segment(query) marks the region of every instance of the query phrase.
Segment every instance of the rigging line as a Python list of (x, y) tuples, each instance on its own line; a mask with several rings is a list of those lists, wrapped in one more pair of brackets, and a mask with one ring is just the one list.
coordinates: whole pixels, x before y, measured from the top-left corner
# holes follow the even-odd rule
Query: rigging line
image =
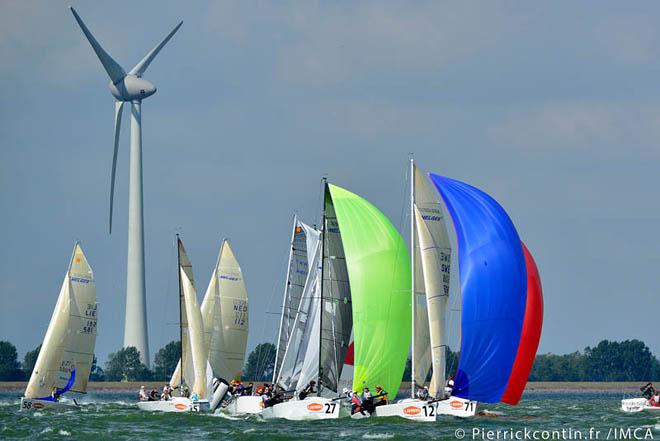
[[(173, 256), (174, 248), (169, 246), (169, 253), (166, 260), (164, 264), (165, 267), (166, 281), (165, 297), (169, 298), (171, 287), (172, 277), (174, 273), (171, 271), (169, 271), (169, 266), (173, 260)], [(167, 307), (168, 302), (164, 300), (160, 302), (161, 311), (160, 317), (167, 317), (166, 314), (172, 309)], [(170, 328), (164, 328), (162, 325), (160, 328), (160, 339), (161, 343), (165, 338), (166, 340), (165, 331)], [(169, 322), (165, 322), (166, 326), (170, 326), (174, 324), (179, 325), (179, 322), (173, 323)]]
[[(280, 287), (284, 285), (280, 275), (279, 277), (272, 286), (268, 304), (266, 309), (267, 311), (272, 310), (272, 306), (275, 296), (276, 287)], [(266, 360), (268, 351), (262, 351), (258, 354), (257, 365), (257, 372), (262, 374), (265, 369)], [(288, 273), (290, 245), (285, 247), (284, 258), (281, 259), (286, 261), (285, 269)], [(270, 320), (263, 320), (259, 337), (263, 340), (266, 333), (266, 327), (269, 321)], [(252, 380), (260, 381), (262, 380), (256, 378)], [(271, 343), (270, 339), (269, 341), (263, 343)], [(272, 338), (271, 334), (268, 339)]]

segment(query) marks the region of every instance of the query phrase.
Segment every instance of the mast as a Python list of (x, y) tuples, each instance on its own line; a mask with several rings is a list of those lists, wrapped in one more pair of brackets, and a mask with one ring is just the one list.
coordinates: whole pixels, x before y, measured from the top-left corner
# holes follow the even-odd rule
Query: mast
[(183, 387), (184, 381), (183, 373), (184, 369), (184, 365), (183, 334), (183, 326), (182, 328), (183, 320), (181, 304), (183, 295), (181, 275), (180, 250), (180, 240), (178, 232), (176, 235), (177, 257), (177, 271), (179, 283), (179, 313), (180, 323), (179, 321), (180, 335), (181, 358), (180, 373), (179, 393), (180, 395)]
[(324, 269), (325, 255), (325, 238), (327, 226), (326, 223), (326, 197), (328, 189), (327, 178), (322, 178), (323, 192), (322, 226), (321, 235), (321, 282), (320, 291), (319, 314), (319, 362), (317, 388), (317, 396), (321, 396), (322, 359), (321, 361), (322, 343), (322, 339), (323, 331), (322, 333), (323, 301)]
[(415, 287), (415, 237), (414, 188), (414, 159), (411, 153), (410, 162), (410, 236), (411, 258), (411, 288), (412, 301), (411, 304), (412, 318), (411, 369), (411, 398), (415, 398), (415, 311), (415, 302), (416, 298)]
[(290, 281), (291, 265), (291, 261), (293, 256), (295, 235), (296, 231), (297, 220), (297, 216), (298, 215), (294, 214), (293, 223), (293, 227), (291, 237), (291, 241), (290, 252), (288, 262), (287, 274), (286, 279), (281, 313), (280, 320), (280, 324), (277, 341), (277, 349), (275, 358), (276, 362), (275, 368), (273, 374), (272, 383), (276, 383), (277, 377), (279, 373), (278, 371), (282, 369), (280, 365), (278, 370), (277, 362), (280, 349), (280, 342), (283, 324), (284, 312), (286, 307), (286, 303), (288, 288)]

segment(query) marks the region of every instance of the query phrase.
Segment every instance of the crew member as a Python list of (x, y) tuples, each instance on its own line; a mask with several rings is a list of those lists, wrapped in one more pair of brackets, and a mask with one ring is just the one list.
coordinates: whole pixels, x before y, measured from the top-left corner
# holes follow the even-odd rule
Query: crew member
[(423, 387), (418, 388), (416, 394), (417, 398), (421, 400), (427, 400), (429, 397), (429, 392), (427, 387), (425, 386), (421, 386)]
[(378, 385), (375, 386), (376, 391), (376, 395), (372, 398), (374, 398), (374, 407), (385, 405), (388, 403), (388, 398), (387, 400), (388, 393), (384, 390), (382, 386)]
[(640, 388), (641, 392), (642, 390), (642, 396), (645, 398), (650, 400), (654, 395), (655, 394), (655, 390), (652, 384), (650, 382)]
[(362, 404), (362, 408), (363, 408), (369, 412), (370, 414), (374, 412), (374, 405), (373, 398), (368, 387), (364, 387), (363, 390), (361, 402)]
[(299, 394), (299, 398), (300, 400), (304, 400), (309, 394), (316, 393), (315, 387), (316, 383), (313, 379)]
[(147, 395), (145, 388), (145, 386), (141, 386), (140, 390), (139, 391), (139, 401), (146, 401), (150, 398)]
[(359, 412), (362, 413), (363, 411), (362, 403), (358, 397), (358, 391), (352, 391), (350, 392), (351, 398), (351, 415), (352, 415)]
[(51, 397), (55, 402), (59, 401), (60, 394), (59, 393), (57, 387), (53, 387), (51, 391)]
[(450, 376), (447, 381), (445, 388), (445, 395), (447, 398), (451, 396), (453, 392), (454, 384), (454, 380), (453, 376)]

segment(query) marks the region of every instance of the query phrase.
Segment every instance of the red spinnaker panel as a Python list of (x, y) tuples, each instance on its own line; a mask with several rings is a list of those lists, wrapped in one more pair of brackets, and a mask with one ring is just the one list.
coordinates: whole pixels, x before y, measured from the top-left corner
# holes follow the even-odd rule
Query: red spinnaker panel
[(354, 344), (355, 343), (351, 342), (347, 350), (344, 362), (344, 364), (349, 365), (354, 365)]
[(527, 270), (527, 292), (526, 307), (520, 343), (512, 371), (501, 401), (508, 404), (515, 405), (519, 402), (527, 382), (537, 351), (541, 334), (543, 318), (543, 298), (542, 287), (538, 269), (532, 256), (523, 242), (523, 248)]

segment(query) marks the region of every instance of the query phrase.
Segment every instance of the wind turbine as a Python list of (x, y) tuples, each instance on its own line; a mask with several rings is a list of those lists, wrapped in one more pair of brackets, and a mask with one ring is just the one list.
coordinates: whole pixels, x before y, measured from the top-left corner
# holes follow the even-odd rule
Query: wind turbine
[(74, 8), (69, 6), (73, 15), (110, 78), (110, 92), (116, 99), (114, 125), (114, 149), (111, 175), (109, 221), (109, 232), (112, 233), (113, 201), (117, 158), (122, 112), (125, 103), (131, 102), (131, 131), (129, 169), (128, 249), (127, 266), (127, 284), (124, 347), (135, 346), (140, 352), (141, 361), (149, 367), (149, 355), (147, 331), (145, 279), (144, 261), (142, 166), (141, 115), (141, 101), (156, 92), (156, 87), (142, 76), (156, 56), (181, 26), (181, 22), (135, 66), (127, 73), (101, 46), (84, 23)]

